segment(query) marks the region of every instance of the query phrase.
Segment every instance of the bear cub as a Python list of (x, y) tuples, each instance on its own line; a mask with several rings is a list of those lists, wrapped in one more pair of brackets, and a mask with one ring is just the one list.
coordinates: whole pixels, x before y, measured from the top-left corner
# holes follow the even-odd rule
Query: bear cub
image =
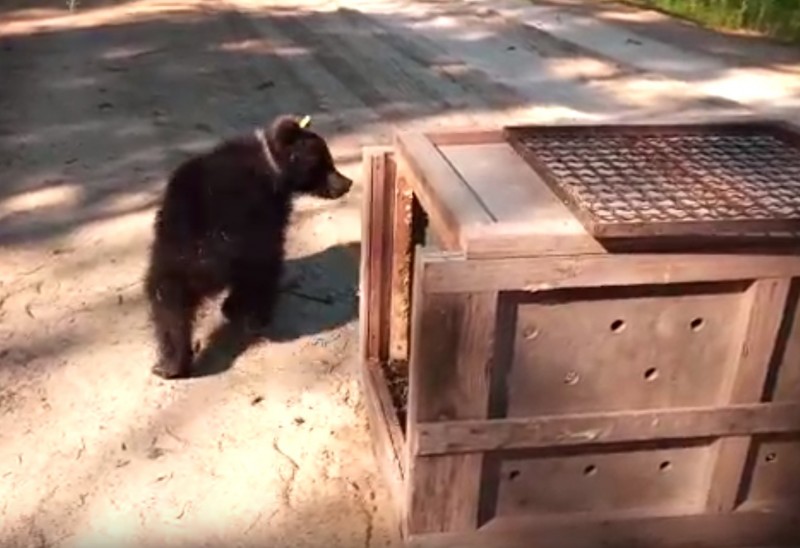
[(193, 360), (192, 327), (196, 311), (202, 300), (228, 288), (228, 294), (222, 305), (222, 312), (228, 321), (251, 327), (264, 327), (270, 320), (279, 291), (285, 256), (285, 238), (294, 196), (304, 193), (330, 199), (340, 198), (350, 190), (352, 181), (337, 171), (326, 141), (293, 116), (280, 116), (267, 128), (261, 128), (250, 134), (224, 141), (208, 152), (190, 158), (177, 167), (169, 177), (154, 224), (154, 234), (144, 286), (158, 347), (158, 357), (152, 371), (165, 379), (189, 375)]

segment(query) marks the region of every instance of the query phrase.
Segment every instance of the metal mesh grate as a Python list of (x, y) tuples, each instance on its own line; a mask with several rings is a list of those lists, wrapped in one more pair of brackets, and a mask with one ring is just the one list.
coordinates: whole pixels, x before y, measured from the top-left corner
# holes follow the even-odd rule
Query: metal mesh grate
[(800, 150), (796, 136), (791, 131), (758, 125), (651, 128), (622, 127), (618, 128), (508, 128), (506, 137), (596, 237), (626, 237), (648, 235), (707, 235), (736, 232), (800, 231)]

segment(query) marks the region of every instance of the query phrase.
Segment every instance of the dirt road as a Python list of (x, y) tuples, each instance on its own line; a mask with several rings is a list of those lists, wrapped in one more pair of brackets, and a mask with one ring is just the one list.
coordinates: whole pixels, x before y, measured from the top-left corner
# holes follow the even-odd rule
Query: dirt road
[(312, 114), (315, 126), (331, 137), (335, 154), (348, 174), (357, 177), (360, 145), (385, 141), (394, 127), (495, 124), (507, 121), (607, 120), (761, 112), (795, 117), (800, 110), (799, 55), (751, 40), (721, 38), (618, 7), (591, 8), (576, 2), (541, 3), (467, 1), (458, 3), (361, 0), (317, 3), (195, 0), (79, 1), (72, 13), (56, 0), (4, 2), (0, 14), (0, 543), (4, 546), (207, 546), (339, 547), (396, 545), (397, 535), (369, 446), (355, 366), (360, 187), (336, 203), (305, 199), (299, 203), (291, 235), (291, 273), (305, 292), (331, 304), (286, 295), (278, 322), (279, 340), (239, 350), (228, 346), (213, 302), (204, 312), (199, 339), (206, 345), (200, 378), (166, 383), (149, 374), (154, 353), (140, 286), (153, 211), (166, 172), (188, 153), (286, 111)]

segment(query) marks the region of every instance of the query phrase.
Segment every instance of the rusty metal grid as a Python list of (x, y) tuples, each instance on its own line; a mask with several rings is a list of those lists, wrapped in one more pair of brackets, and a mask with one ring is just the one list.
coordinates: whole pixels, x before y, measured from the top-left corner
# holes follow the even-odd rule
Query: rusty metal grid
[(759, 124), (751, 126), (673, 126), (642, 128), (631, 126), (596, 128), (518, 127), (505, 129), (508, 141), (582, 222), (595, 237), (688, 236), (711, 236), (723, 234), (800, 232), (800, 140), (796, 134), (782, 127)]

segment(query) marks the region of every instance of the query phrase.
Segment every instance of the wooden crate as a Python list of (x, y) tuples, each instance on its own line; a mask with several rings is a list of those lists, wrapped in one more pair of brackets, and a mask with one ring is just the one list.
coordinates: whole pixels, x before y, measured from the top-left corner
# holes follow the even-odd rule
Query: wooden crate
[[(721, 238), (713, 241), (622, 242), (613, 250), (595, 241), (497, 131), (398, 135), (393, 147), (364, 150), (365, 175), (361, 269), (361, 320), (363, 379), (375, 452), (392, 494), (403, 533), (410, 545), (475, 547), (720, 546), (800, 545), (800, 310), (798, 306), (800, 259), (794, 239)], [(391, 396), (387, 371), (402, 370), (407, 363), (409, 381), (405, 424)], [(429, 224), (426, 243), (415, 245), (419, 237), (422, 218)]]

